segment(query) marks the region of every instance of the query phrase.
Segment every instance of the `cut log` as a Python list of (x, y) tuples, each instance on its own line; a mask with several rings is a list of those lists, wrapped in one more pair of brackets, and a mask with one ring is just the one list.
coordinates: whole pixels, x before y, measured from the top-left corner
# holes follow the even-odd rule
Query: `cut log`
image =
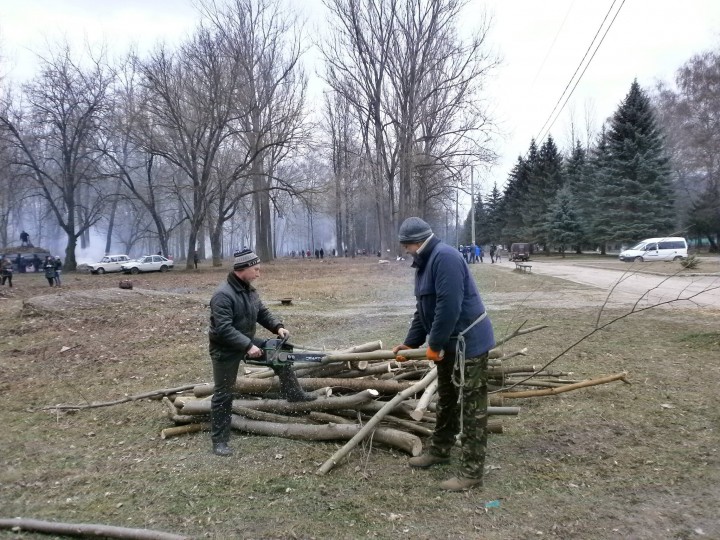
[(414, 410), (409, 414), (414, 420), (419, 421), (424, 415), (438, 388), (438, 382), (436, 378), (425, 390), (421, 396)]
[[(290, 424), (280, 424), (250, 420), (234, 414), (231, 421), (232, 427), (241, 431), (258, 435), (274, 436), (304, 440), (346, 440), (354, 438), (361, 431), (366, 428), (357, 425), (347, 424), (312, 425)], [(422, 450), (422, 442), (418, 437), (402, 431), (389, 428), (378, 428), (372, 431), (373, 440), (415, 456), (419, 455)]]
[[(272, 400), (268, 399), (256, 400), (233, 400), (233, 410), (243, 408), (278, 413), (291, 413), (305, 411), (322, 411), (354, 408), (369, 402), (377, 397), (378, 393), (370, 389), (352, 395), (324, 398), (319, 398), (314, 401), (306, 402), (290, 402), (283, 400)], [(211, 406), (209, 399), (186, 402), (180, 410), (183, 415), (204, 414), (209, 414)]]
[[(370, 379), (342, 379), (320, 378), (300, 378), (299, 382), (304, 390), (314, 390), (326, 387), (357, 391), (368, 389), (373, 389), (382, 394), (393, 394), (412, 386), (412, 383), (408, 383)], [(236, 393), (261, 395), (278, 389), (277, 379), (249, 379), (245, 377), (238, 377), (233, 391)], [(193, 392), (196, 397), (206, 397), (212, 394), (215, 386), (209, 384), (194, 386)]]
[(165, 439), (185, 434), (193, 433), (201, 431), (210, 429), (209, 423), (193, 423), (180, 426), (168, 428), (161, 430), (160, 435), (161, 439)]

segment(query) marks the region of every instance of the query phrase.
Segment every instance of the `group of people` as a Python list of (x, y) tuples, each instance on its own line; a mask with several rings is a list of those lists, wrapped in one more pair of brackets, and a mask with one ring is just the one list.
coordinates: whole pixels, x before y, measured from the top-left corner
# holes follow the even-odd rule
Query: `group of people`
[[(460, 465), (457, 475), (439, 484), (442, 490), (461, 491), (482, 486), (487, 438), (487, 375), (488, 353), (495, 344), (492, 326), (477, 288), (462, 253), (437, 239), (428, 223), (416, 216), (404, 221), (399, 230), (399, 243), (413, 259), (412, 266), (415, 270), (416, 309), (406, 338), (392, 349), (398, 363), (407, 360), (402, 352), (427, 345), (426, 356), (437, 367), (438, 397), (435, 428), (429, 446), (423, 454), (409, 459), (409, 467), (424, 469), (449, 462), (457, 440), (461, 443)], [(255, 335), (257, 324), (284, 339), (290, 336), (282, 321), (263, 304), (252, 283), (260, 276), (260, 258), (249, 249), (235, 252), (233, 269), (211, 298), (210, 307), (209, 350), (213, 368), (214, 392), (211, 403), (211, 438), (214, 455), (226, 457), (233, 454), (229, 444), (233, 390), (240, 362), (246, 358), (260, 358), (263, 352)], [(294, 371), (274, 368), (279, 379), (281, 397), (291, 401), (310, 401), (317, 397), (303, 391)]]
[[(33, 259), (37, 259), (37, 263), (31, 263), (37, 273), (42, 265), (46, 279), (51, 287), (56, 286), (61, 287), (62, 262), (59, 256), (55, 257), (47, 255), (42, 263), (36, 254)], [(14, 268), (12, 260), (8, 257), (3, 257), (0, 260), (0, 274), (2, 277), (2, 285), (8, 284), (10, 288), (14, 285), (12, 281)], [(27, 265), (17, 262), (18, 268), (25, 269)], [(18, 254), (18, 261), (23, 261), (22, 256)]]
[(50, 287), (56, 286), (61, 287), (61, 282), (62, 262), (59, 256), (55, 257), (48, 255), (45, 259), (43, 266), (45, 275)]
[[(474, 244), (468, 245), (459, 245), (458, 252), (461, 253), (466, 263), (471, 264), (479, 262), (484, 263), (484, 250), (481, 246)], [(491, 263), (500, 262), (500, 252), (495, 244), (490, 244), (489, 252)]]

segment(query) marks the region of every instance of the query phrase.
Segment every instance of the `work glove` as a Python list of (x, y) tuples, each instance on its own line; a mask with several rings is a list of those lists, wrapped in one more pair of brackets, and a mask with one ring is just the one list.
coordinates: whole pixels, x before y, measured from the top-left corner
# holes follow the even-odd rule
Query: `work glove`
[(396, 356), (396, 361), (401, 362), (407, 361), (409, 359), (404, 356), (398, 354), (399, 351), (404, 350), (411, 350), (412, 348), (404, 344), (403, 344), (393, 347), (392, 351)]
[(432, 348), (428, 347), (427, 350), (426, 355), (427, 359), (436, 362), (442, 361), (444, 357), (444, 353), (442, 350), (438, 351), (433, 350)]

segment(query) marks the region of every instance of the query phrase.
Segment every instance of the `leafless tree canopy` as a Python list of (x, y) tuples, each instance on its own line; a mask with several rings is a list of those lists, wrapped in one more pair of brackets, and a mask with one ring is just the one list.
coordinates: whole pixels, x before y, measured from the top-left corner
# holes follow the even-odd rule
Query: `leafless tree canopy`
[(75, 248), (102, 243), (97, 252), (163, 252), (192, 263), (193, 254), (210, 248), (214, 265), (243, 244), (254, 247), (264, 260), (293, 251), (333, 248), (340, 254), (392, 248), (399, 219), (414, 214), (438, 221), (452, 210), (448, 204), (471, 166), (492, 163), (491, 124), (482, 95), (484, 81), (496, 62), (486, 51), (487, 22), (483, 22), (475, 35), (464, 38), (458, 26), (465, 2), (454, 0), (326, 0), (329, 25), (321, 42), (324, 78), (328, 87), (319, 103), (308, 103), (304, 56), (309, 47), (304, 27), (288, 3), (280, 0), (205, 0), (200, 2), (197, 28), (176, 47), (160, 43), (147, 53), (129, 52), (111, 63), (104, 51), (75, 51), (66, 43), (39, 57), (40, 72), (14, 93), (6, 80), (0, 80), (0, 158), (4, 188), (0, 197), (0, 244), (11, 247), (22, 229), (29, 231), (36, 244), (59, 250), (62, 235), (66, 270), (76, 268)]

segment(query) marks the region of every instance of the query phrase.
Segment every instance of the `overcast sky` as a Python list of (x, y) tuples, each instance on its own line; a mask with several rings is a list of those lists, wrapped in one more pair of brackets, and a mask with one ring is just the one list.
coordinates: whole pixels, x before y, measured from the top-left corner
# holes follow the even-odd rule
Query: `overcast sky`
[[(494, 17), (488, 44), (503, 60), (488, 86), (489, 101), (500, 131), (496, 146), (501, 158), (494, 170), (482, 174), (481, 185), (485, 192), (495, 182), (502, 186), (518, 155), (525, 153), (532, 138), (538, 136), (609, 10), (611, 14), (600, 32), (600, 38), (622, 4), (613, 24), (569, 102), (550, 131), (562, 150), (569, 145), (571, 115), (584, 143), (588, 117), (594, 132), (612, 114), (636, 77), (644, 88), (651, 88), (657, 80), (671, 81), (677, 68), (696, 53), (720, 46), (720, 0), (544, 0), (471, 0), (462, 24), (468, 29), (476, 24), (483, 8)], [(47, 51), (47, 44), (65, 36), (74, 43), (109, 43), (114, 50), (124, 50), (130, 42), (136, 42), (143, 51), (159, 39), (175, 42), (193, 29), (197, 16), (191, 0), (0, 0), (0, 28), (1, 50), (8, 62), (2, 70), (18, 81), (33, 75), (35, 60), (32, 52)], [(287, 0), (307, 21), (315, 36), (326, 27), (321, 0)]]

